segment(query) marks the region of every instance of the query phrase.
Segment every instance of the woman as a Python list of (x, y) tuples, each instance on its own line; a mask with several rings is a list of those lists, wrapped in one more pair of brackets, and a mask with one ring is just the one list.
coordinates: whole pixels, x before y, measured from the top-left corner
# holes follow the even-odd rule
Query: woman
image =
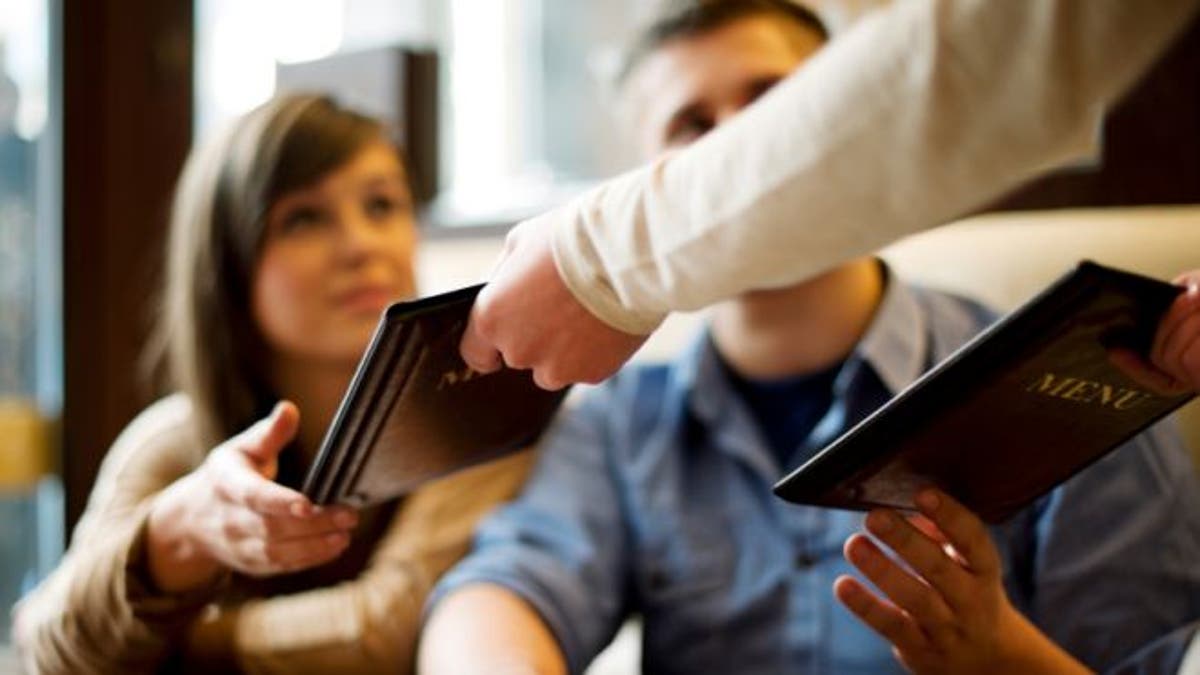
[(527, 457), (513, 457), (431, 483), (400, 502), (358, 512), (344, 507), (319, 508), (291, 488), (317, 449), (384, 306), (414, 293), (413, 254), (417, 236), (404, 165), (379, 123), (312, 95), (273, 100), (242, 118), (215, 141), (193, 153), (181, 177), (174, 204), (157, 346), (174, 394), (148, 408), (123, 431), (104, 461), (85, 513), (60, 567), (18, 607), (14, 638), (32, 672), (121, 672), (231, 669), (252, 672), (408, 672), (423, 598), (436, 578), (466, 550), (475, 523), (492, 505), (512, 495), (526, 474)]

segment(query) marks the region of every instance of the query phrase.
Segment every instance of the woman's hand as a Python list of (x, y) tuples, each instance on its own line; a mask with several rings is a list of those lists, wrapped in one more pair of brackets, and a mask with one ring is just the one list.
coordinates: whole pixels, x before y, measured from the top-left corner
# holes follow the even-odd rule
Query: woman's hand
[(292, 440), (298, 428), (299, 414), (294, 404), (282, 402), (264, 419), (212, 450), (201, 466), (157, 495), (148, 520), (147, 541), (149, 568), (158, 587), (165, 592), (180, 592), (209, 583), (226, 569), (254, 576), (268, 576), (316, 566), (334, 559), (346, 549), (358, 515), (347, 507), (315, 507), (304, 495), (274, 482), (279, 452)]
[(926, 489), (916, 497), (917, 505), (924, 517), (911, 522), (893, 510), (876, 510), (866, 518), (866, 529), (908, 565), (909, 570), (890, 557), (872, 540), (859, 532), (846, 541), (845, 556), (885, 595), (883, 599), (853, 577), (841, 576), (834, 583), (835, 596), (857, 617), (893, 644), (896, 657), (908, 670), (919, 673), (972, 673), (977, 675), (1020, 672), (1029, 675), (1048, 673), (1074, 674), (1090, 672), (1050, 641), (1011, 605), (1003, 589), (1000, 557), (984, 525), (974, 514), (941, 492)]

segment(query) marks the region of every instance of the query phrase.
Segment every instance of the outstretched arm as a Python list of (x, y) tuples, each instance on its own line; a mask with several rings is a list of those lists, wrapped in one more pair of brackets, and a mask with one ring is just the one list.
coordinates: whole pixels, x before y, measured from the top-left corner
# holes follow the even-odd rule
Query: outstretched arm
[(893, 3), (861, 22), (731, 122), (678, 153), (604, 184), (571, 204), (517, 227), (489, 285), (481, 292), (463, 341), (463, 356), (476, 370), (489, 371), (503, 363), (531, 369), (543, 387), (600, 379), (616, 370), (669, 312), (699, 308), (750, 290), (794, 284), (842, 261), (866, 254), (903, 236), (965, 214), (1043, 170), (1092, 153), (1103, 109), (1118, 99), (1196, 13), (1197, 0), (1131, 3), (1126, 0), (918, 0)]
[(375, 549), (367, 568), (357, 578), (337, 585), (222, 607), (194, 624), (189, 639), (192, 653), (204, 654), (218, 663), (236, 662), (238, 669), (253, 674), (356, 673), (410, 673), (413, 669), (422, 609), (429, 591), (445, 571), (466, 553), (478, 522), (498, 504), (516, 495), (528, 472), (533, 454), (526, 452), (461, 471), (423, 486), (404, 500)]

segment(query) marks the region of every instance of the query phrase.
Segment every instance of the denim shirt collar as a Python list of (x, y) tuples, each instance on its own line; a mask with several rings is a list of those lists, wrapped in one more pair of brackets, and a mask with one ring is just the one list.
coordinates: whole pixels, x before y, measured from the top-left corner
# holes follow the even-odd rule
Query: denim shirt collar
[[(898, 393), (918, 378), (930, 364), (927, 319), (912, 289), (894, 277), (885, 266), (886, 286), (883, 297), (866, 332), (846, 361), (834, 384), (834, 403), (824, 419), (818, 423), (810, 439), (810, 444), (824, 445), (845, 430), (842, 421), (848, 396), (854, 382), (864, 375), (863, 368), (869, 367), (876, 373), (891, 395)], [(779, 476), (781, 468), (768, 450), (748, 409), (732, 387), (712, 339), (710, 330), (706, 329), (699, 334), (676, 362), (671, 387), (685, 401), (691, 415), (707, 429), (714, 432), (713, 440), (719, 449), (736, 455), (773, 479)]]

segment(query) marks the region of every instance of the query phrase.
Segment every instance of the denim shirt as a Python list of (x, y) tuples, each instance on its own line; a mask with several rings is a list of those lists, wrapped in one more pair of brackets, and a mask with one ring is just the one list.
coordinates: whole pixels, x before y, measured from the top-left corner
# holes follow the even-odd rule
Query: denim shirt
[[(842, 556), (843, 542), (861, 526), (862, 514), (788, 504), (772, 496), (771, 487), (780, 476), (893, 396), (994, 318), (977, 305), (943, 294), (914, 289), (892, 279), (870, 328), (836, 378), (833, 405), (786, 467), (780, 465), (726, 378), (707, 333), (670, 365), (628, 367), (562, 415), (543, 441), (537, 467), (521, 498), (494, 513), (478, 530), (474, 551), (441, 580), (430, 602), (465, 584), (488, 581), (509, 588), (535, 607), (557, 639), (573, 672), (581, 671), (610, 640), (624, 619), (637, 613), (643, 620), (643, 668), (650, 673), (901, 673), (889, 647), (834, 600), (831, 589), (836, 576), (855, 573)], [(1006, 584), (1014, 603), (1067, 649), (1094, 667), (1111, 666), (1143, 644), (1200, 615), (1200, 493), (1190, 459), (1174, 432), (1160, 425), (1136, 438), (993, 531), (1004, 559)]]

